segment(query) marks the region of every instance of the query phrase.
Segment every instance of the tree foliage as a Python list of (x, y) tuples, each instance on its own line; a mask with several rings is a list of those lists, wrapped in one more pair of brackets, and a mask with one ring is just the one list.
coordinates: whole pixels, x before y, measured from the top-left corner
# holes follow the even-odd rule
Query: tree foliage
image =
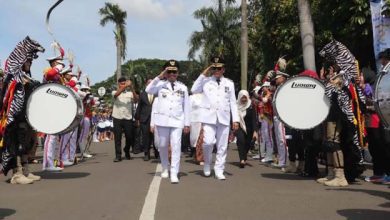
[[(299, 32), (299, 22), (297, 8), (297, 0), (282, 0), (278, 1), (258, 0), (249, 0), (250, 8), (249, 18), (250, 20), (250, 44), (251, 42), (250, 59), (251, 67), (256, 69), (263, 74), (268, 70), (273, 68), (278, 57), (285, 56), (289, 62), (287, 71), (291, 74), (296, 74), (303, 70), (301, 42)], [(315, 33), (316, 49), (317, 52), (327, 43), (333, 38), (342, 42), (347, 46), (363, 65), (370, 63), (374, 64), (374, 58), (372, 34), (371, 17), (369, 1), (363, 0), (353, 0), (349, 1), (339, 0), (326, 1), (318, 0), (310, 0)], [(321, 67), (321, 59), (317, 58), (317, 66)]]
[(116, 41), (120, 42), (121, 46), (120, 51), (122, 60), (123, 59), (125, 59), (126, 55), (126, 43), (127, 39), (126, 34), (126, 26), (127, 12), (122, 10), (119, 6), (118, 4), (114, 4), (112, 3), (106, 2), (104, 7), (98, 10), (101, 17), (100, 24), (100, 25), (104, 27), (107, 23), (111, 23), (115, 24), (115, 29), (114, 33)]
[(202, 30), (193, 32), (189, 40), (190, 49), (188, 55), (189, 59), (195, 59), (197, 54), (200, 53), (200, 60), (206, 66), (211, 57), (216, 56), (223, 56), (226, 62), (227, 76), (233, 79), (238, 83), (240, 79), (240, 42), (241, 12), (238, 7), (234, 5), (235, 1), (229, 0), (218, 0), (214, 6), (200, 8), (194, 12), (194, 18), (200, 21), (202, 25)]

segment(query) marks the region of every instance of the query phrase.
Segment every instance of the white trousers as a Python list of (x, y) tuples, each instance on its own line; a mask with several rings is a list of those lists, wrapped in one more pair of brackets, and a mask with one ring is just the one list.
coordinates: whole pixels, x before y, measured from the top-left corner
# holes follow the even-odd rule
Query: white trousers
[(84, 118), (81, 122), (81, 129), (79, 141), (80, 150), (81, 154), (85, 152), (86, 145), (88, 140), (88, 135), (90, 131), (90, 119), (88, 117), (84, 117)]
[(161, 162), (163, 169), (168, 169), (169, 165), (169, 156), (168, 154), (169, 146), (171, 146), (171, 166), (170, 170), (171, 174), (176, 175), (179, 173), (180, 168), (181, 146), (182, 134), (183, 130), (182, 128), (164, 127), (160, 126), (156, 126), (156, 128), (158, 136), (158, 145), (160, 156)]
[(285, 128), (283, 124), (276, 115), (275, 117), (274, 115), (274, 126), (276, 141), (278, 152), (278, 161), (279, 161), (278, 165), (281, 166), (286, 166), (286, 162), (288, 157), (288, 153), (286, 140), (285, 135)]
[(58, 135), (47, 135), (45, 140), (44, 147), (43, 166), (43, 170), (46, 168), (53, 168), (54, 166), (54, 160), (59, 158), (59, 153), (60, 148), (59, 137)]
[(211, 166), (212, 160), (212, 153), (215, 144), (217, 149), (216, 159), (214, 169), (216, 173), (223, 173), (225, 168), (225, 164), (227, 155), (228, 140), (229, 136), (230, 127), (217, 122), (217, 124), (203, 124), (204, 138), (203, 150), (205, 166)]
[(273, 126), (272, 122), (271, 122), (266, 119), (260, 119), (261, 127), (261, 133), (262, 141), (264, 142), (265, 150), (265, 159), (267, 160), (271, 160), (273, 159), (274, 147), (272, 132)]
[(77, 146), (77, 140), (78, 130), (77, 126), (74, 130), (68, 133), (63, 135), (61, 139), (61, 143), (60, 154), (61, 161), (72, 161), (75, 159), (75, 155)]

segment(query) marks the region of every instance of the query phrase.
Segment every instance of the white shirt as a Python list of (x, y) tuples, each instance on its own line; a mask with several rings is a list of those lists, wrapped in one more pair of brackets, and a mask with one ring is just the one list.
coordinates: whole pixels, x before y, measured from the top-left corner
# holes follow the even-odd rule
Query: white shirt
[[(130, 120), (133, 118), (132, 114), (134, 97), (133, 93), (128, 91), (124, 91), (116, 98), (114, 98), (113, 108), (112, 117), (117, 119), (121, 119)], [(112, 93), (113, 97), (116, 93), (116, 91), (113, 91)]]
[(232, 80), (222, 77), (220, 80), (219, 85), (215, 77), (206, 77), (202, 73), (194, 83), (192, 89), (192, 93), (203, 93), (204, 96), (200, 104), (200, 113), (201, 117), (199, 122), (210, 124), (215, 124), (219, 123), (228, 126), (230, 125), (230, 118), (234, 122), (239, 122), (238, 110), (236, 100), (234, 84)]
[(171, 86), (171, 83), (167, 81), (163, 81), (156, 77), (147, 87), (145, 90), (148, 94), (157, 95), (158, 99), (158, 103), (157, 103), (153, 113), (154, 123), (157, 126), (165, 127), (184, 128), (184, 126), (190, 126), (190, 105), (189, 101), (188, 90), (186, 86), (182, 83), (178, 81), (174, 82), (174, 90)]

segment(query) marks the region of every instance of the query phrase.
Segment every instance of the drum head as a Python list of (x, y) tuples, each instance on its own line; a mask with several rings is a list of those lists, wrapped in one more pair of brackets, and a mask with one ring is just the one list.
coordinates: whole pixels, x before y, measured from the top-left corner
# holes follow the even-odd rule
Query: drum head
[(27, 104), (27, 119), (31, 126), (38, 131), (48, 134), (59, 134), (69, 127), (75, 119), (77, 115), (78, 107), (74, 92), (70, 89), (62, 85), (50, 83), (39, 86), (35, 89), (29, 98)]
[(300, 130), (308, 130), (313, 128), (322, 123), (328, 116), (330, 108), (330, 104), (329, 100), (325, 94), (325, 86), (319, 81), (313, 78), (305, 76), (297, 76), (299, 77), (294, 77), (288, 80), (281, 86), (277, 90), (274, 99), (274, 105), (277, 115), (283, 123), (289, 127)]
[(382, 122), (386, 128), (389, 128), (390, 118), (390, 74), (386, 74), (380, 76), (377, 81), (375, 93), (376, 104), (375, 105), (376, 110), (379, 114), (382, 120)]

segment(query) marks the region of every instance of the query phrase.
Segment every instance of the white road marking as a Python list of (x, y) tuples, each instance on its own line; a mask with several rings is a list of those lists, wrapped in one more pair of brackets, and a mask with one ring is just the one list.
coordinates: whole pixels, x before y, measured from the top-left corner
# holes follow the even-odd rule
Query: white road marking
[(161, 164), (158, 164), (156, 168), (156, 173), (149, 187), (149, 188), (144, 204), (139, 220), (154, 220), (155, 218), (155, 213), (157, 202), (159, 191), (161, 180), (161, 176), (162, 168)]

